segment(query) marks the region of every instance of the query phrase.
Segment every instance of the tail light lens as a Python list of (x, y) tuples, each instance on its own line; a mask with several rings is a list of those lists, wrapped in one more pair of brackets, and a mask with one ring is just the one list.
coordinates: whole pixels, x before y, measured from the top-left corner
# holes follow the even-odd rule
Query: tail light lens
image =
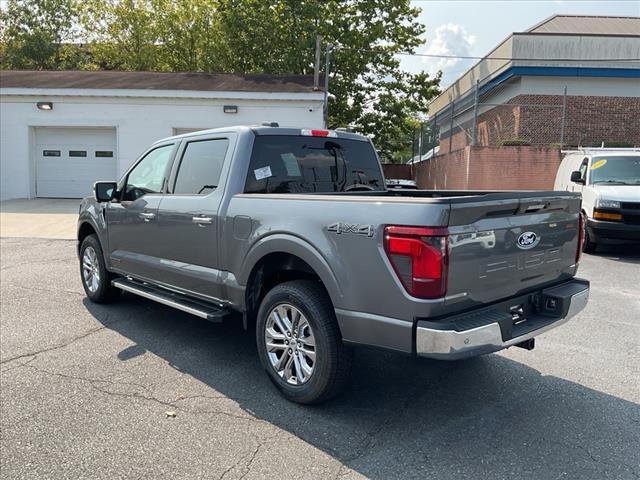
[(585, 227), (586, 229), (585, 220), (585, 214), (581, 211), (579, 215), (578, 241), (577, 251), (576, 254), (575, 261), (577, 264), (580, 260), (582, 254), (582, 250), (585, 239)]
[(442, 297), (446, 294), (448, 266), (448, 232), (446, 228), (436, 228), (393, 226), (386, 226), (384, 233), (384, 248), (397, 276), (408, 293), (416, 298), (430, 299)]

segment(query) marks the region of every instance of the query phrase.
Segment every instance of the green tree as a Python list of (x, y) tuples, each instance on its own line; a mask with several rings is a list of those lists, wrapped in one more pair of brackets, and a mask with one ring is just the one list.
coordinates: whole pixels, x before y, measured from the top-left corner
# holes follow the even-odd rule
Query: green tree
[(220, 51), (222, 46), (220, 40), (218, 16), (219, 4), (218, 0), (154, 0), (153, 5), (157, 28), (158, 42), (162, 51), (163, 60), (172, 71), (221, 71), (226, 70)]
[(287, 0), (222, 0), (220, 11), (220, 28), (228, 57), (225, 64), (230, 70), (251, 73), (287, 73), (308, 74), (313, 71), (315, 39), (316, 33), (321, 34), (325, 44), (333, 44), (329, 90), (335, 99), (330, 104), (329, 127), (351, 127), (374, 138), (377, 147), (395, 159), (399, 159), (400, 143), (404, 146), (430, 99), (437, 95), (440, 77), (430, 78), (426, 73), (410, 74), (401, 70), (397, 52), (412, 52), (423, 43), (424, 26), (416, 20), (420, 10), (412, 7), (408, 0), (307, 0), (303, 1)]
[(69, 52), (63, 52), (63, 43), (71, 43), (74, 39), (74, 21), (76, 13), (74, 0), (9, 0), (5, 8), (0, 13), (2, 52), (1, 68), (26, 69), (56, 69), (63, 63)]
[(81, 5), (81, 25), (85, 39), (91, 46), (92, 61), (100, 68), (106, 69), (133, 70), (167, 70), (168, 66), (163, 60), (161, 46), (158, 41), (158, 31), (157, 18), (152, 0), (85, 0)]

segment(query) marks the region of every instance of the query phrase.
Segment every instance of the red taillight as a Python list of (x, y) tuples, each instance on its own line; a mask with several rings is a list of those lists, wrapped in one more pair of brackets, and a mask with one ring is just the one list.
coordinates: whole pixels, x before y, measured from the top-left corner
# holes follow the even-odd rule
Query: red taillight
[(301, 129), (301, 134), (305, 136), (328, 137), (337, 137), (337, 136), (336, 132), (330, 130), (312, 129), (303, 129), (302, 131)]
[(580, 212), (579, 215), (578, 238), (577, 253), (576, 251), (575, 262), (577, 263), (579, 262), (582, 254), (583, 244), (585, 240), (585, 227), (586, 229), (585, 220), (585, 216), (583, 212)]
[(384, 246), (388, 257), (399, 279), (409, 294), (419, 298), (429, 299), (442, 297), (446, 294), (448, 262), (448, 232), (446, 228), (407, 227), (402, 226), (386, 226), (384, 233)]

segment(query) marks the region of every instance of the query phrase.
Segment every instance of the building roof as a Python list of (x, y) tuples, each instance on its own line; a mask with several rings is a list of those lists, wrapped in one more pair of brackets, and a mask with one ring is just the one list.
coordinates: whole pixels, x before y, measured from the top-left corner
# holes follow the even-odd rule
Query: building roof
[(504, 82), (519, 76), (608, 77), (640, 78), (640, 17), (626, 17), (555, 15), (522, 32), (513, 33), (446, 88), (429, 105), (429, 113), (431, 117), (451, 114), (452, 102), (464, 101), (473, 103), (473, 89), (478, 83), (480, 96)]
[(631, 36), (640, 36), (640, 17), (600, 16), (566, 15), (554, 15), (528, 29), (526, 32), (531, 33), (558, 34), (577, 34), (590, 35), (588, 34)]
[(29, 71), (1, 70), (0, 75), (0, 87), (5, 88), (66, 89), (123, 89), (146, 90), (174, 90), (212, 92), (240, 92), (309, 93), (315, 91), (313, 87), (313, 76), (291, 75), (250, 75), (210, 73), (107, 71)]

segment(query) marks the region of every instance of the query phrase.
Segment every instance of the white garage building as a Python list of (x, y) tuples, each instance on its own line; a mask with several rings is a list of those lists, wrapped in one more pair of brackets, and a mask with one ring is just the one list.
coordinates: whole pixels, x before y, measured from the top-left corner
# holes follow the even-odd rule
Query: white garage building
[(0, 195), (1, 199), (42, 197), (59, 198), (77, 198), (90, 194), (93, 181), (117, 179), (145, 148), (160, 138), (196, 130), (242, 124), (249, 125), (269, 121), (285, 126), (319, 128), (323, 121), (323, 92), (313, 88), (313, 78), (305, 76), (240, 75), (222, 74), (92, 71), (0, 71)]

